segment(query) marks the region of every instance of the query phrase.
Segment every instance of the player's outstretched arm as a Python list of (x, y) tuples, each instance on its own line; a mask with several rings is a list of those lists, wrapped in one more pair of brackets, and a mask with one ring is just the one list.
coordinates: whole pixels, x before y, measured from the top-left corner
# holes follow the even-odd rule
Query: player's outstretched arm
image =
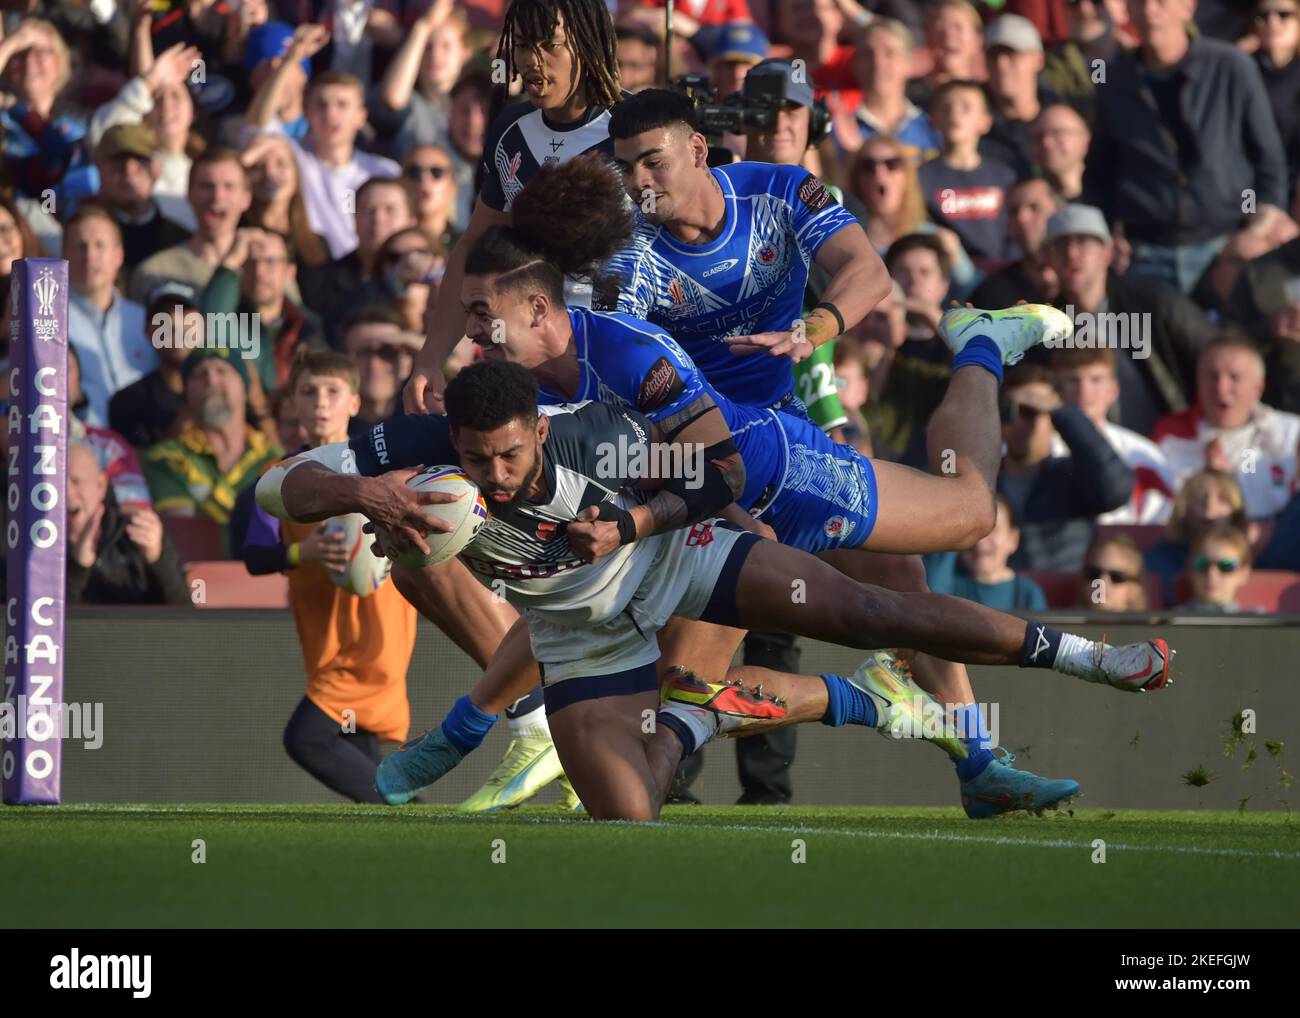
[[(682, 412), (657, 424), (653, 430), (652, 441), (657, 444), (668, 434), (668, 464), (681, 463), (683, 469), (662, 480), (663, 486), (647, 504), (631, 510), (636, 520), (638, 538), (690, 525), (716, 515), (742, 495), (746, 478), (744, 463), (722, 414), (710, 397), (704, 396)], [(683, 428), (674, 431), (674, 418), (691, 420)], [(691, 419), (707, 402), (709, 409)], [(673, 446), (680, 450), (680, 456), (673, 456)]]
[(806, 340), (815, 347), (834, 338), (859, 324), (876, 305), (890, 293), (891, 281), (885, 266), (860, 226), (852, 225), (839, 230), (822, 245), (814, 259), (817, 265), (828, 273), (830, 279), (819, 304), (804, 319)]
[(405, 483), (416, 471), (412, 469), (399, 470), (372, 477), (358, 476), (349, 443), (335, 443), (289, 458), (269, 470), (259, 481), (256, 493), (258, 504), (267, 512), (279, 518), (299, 522), (314, 522), (349, 513), (359, 513), (390, 531), (398, 548), (414, 546), (426, 555), (429, 549), (422, 535), (436, 531), (446, 532), (453, 529), (447, 521), (424, 514), (421, 510), (426, 505), (452, 503), (457, 497), (447, 493), (413, 490)]

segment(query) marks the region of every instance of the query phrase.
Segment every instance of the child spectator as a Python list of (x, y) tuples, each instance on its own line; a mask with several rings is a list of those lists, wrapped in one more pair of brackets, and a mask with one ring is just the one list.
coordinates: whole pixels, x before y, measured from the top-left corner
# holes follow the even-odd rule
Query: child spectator
[[(284, 730), (283, 745), (295, 762), (332, 790), (356, 802), (379, 803), (383, 801), (373, 786), (381, 740), (404, 741), (410, 729), (406, 679), (416, 633), (417, 612), (389, 580), (367, 597), (354, 596), (331, 581), (326, 569), (341, 570), (348, 558), (339, 535), (327, 536), (321, 523), (299, 524), (279, 521), (256, 505), (253, 488), (242, 493), (232, 522), (240, 556), (253, 575), (288, 572), (291, 605), (307, 672), (307, 690)], [(297, 418), (304, 423), (311, 448), (347, 440), (349, 421), (360, 409), (357, 371), (348, 357), (332, 352), (310, 352), (296, 363), (288, 385)]]
[(971, 548), (961, 552), (940, 552), (925, 556), (927, 582), (932, 592), (952, 594), (1003, 611), (1042, 611), (1048, 607), (1044, 592), (1034, 580), (1018, 573), (1007, 564), (1019, 548), (1020, 534), (1011, 505), (1003, 496), (997, 496), (995, 525), (992, 530)]
[(933, 221), (954, 231), (973, 260), (984, 271), (995, 270), (1019, 254), (1008, 235), (1005, 195), (1017, 177), (1011, 166), (980, 154), (980, 139), (990, 131), (993, 122), (984, 88), (976, 82), (956, 80), (940, 85), (933, 98), (932, 117), (943, 141), (942, 155), (920, 167), (919, 177), (928, 214)]
[(1199, 537), (1219, 524), (1227, 524), (1251, 533), (1242, 490), (1232, 474), (1212, 469), (1205, 469), (1190, 477), (1179, 492), (1174, 504), (1164, 538), (1145, 552), (1146, 569), (1162, 578), (1166, 603), (1174, 602), (1174, 582), (1184, 571), (1190, 548)]
[[(1132, 496), (1127, 505), (1098, 517), (1098, 524), (1105, 525), (1162, 523), (1168, 518), (1177, 486), (1171, 470), (1161, 449), (1142, 435), (1113, 423), (1107, 418), (1119, 398), (1119, 386), (1116, 370), (1117, 353), (1113, 348), (1098, 346), (1091, 348), (1061, 349), (1053, 351), (1052, 363), (1056, 373), (1056, 383), (1066, 401), (1079, 407), (1117, 453), (1134, 472), (1135, 482)], [(1057, 456), (1067, 453), (1063, 443), (1058, 442), (1053, 451)]]
[(1228, 525), (1220, 525), (1200, 535), (1192, 545), (1185, 576), (1190, 594), (1190, 599), (1178, 606), (1182, 610), (1210, 613), (1234, 614), (1242, 611), (1236, 600), (1240, 591), (1249, 580), (1251, 572), (1250, 543), (1246, 533), (1239, 528)]
[(873, 455), (868, 427), (862, 412), (868, 397), (866, 372), (856, 342), (847, 336), (836, 342), (833, 352), (833, 361), (836, 387), (846, 420), (840, 427), (837, 439), (852, 446), (865, 456)]
[[(300, 172), (300, 181), (312, 229), (326, 238), (333, 258), (341, 258), (356, 248), (358, 242), (356, 221), (357, 191), (372, 176), (397, 177), (401, 172), (397, 162), (357, 150), (355, 141), (367, 118), (362, 80), (334, 69), (315, 75), (305, 88), (304, 103), (308, 129), (302, 140), (290, 139)], [(290, 62), (310, 57), (323, 46), (328, 34), (318, 25), (299, 26), (284, 62), (277, 69), (266, 87), (274, 87)], [(265, 119), (256, 120), (250, 111), (250, 123), (260, 130), (275, 132), (275, 126)]]
[(306, 84), (311, 75), (311, 64), (307, 58), (291, 59), (288, 54), (295, 41), (295, 29), (285, 22), (268, 21), (249, 32), (244, 48), (243, 65), (247, 83), (253, 94), (246, 120), (259, 129), (274, 125), (286, 136), (300, 140), (307, 133), (307, 122), (303, 112), (303, 95)]
[(1148, 606), (1143, 580), (1143, 556), (1135, 541), (1126, 534), (1107, 536), (1098, 535), (1088, 548), (1079, 580), (1077, 606), (1109, 612), (1145, 611)]
[(943, 245), (937, 237), (930, 235), (912, 234), (895, 241), (884, 256), (884, 262), (891, 277), (897, 281), (903, 291), (908, 338), (899, 352), (904, 355), (939, 363), (948, 363), (950, 356), (945, 344), (936, 342), (938, 326), (944, 312), (944, 303), (949, 294), (951, 265)]

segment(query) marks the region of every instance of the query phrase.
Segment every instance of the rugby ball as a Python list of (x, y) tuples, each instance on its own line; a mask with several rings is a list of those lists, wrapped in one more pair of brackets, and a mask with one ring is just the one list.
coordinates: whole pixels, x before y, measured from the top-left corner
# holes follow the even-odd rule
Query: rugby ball
[(343, 571), (327, 570), (333, 582), (342, 589), (357, 596), (365, 597), (375, 592), (388, 580), (392, 564), (390, 560), (378, 555), (372, 550), (374, 542), (372, 536), (363, 532), (362, 527), (367, 521), (362, 514), (354, 513), (331, 518), (324, 523), (325, 534), (342, 533), (349, 558)]
[(457, 466), (438, 466), (428, 468), (408, 479), (408, 486), (418, 491), (437, 491), (460, 496), (456, 502), (423, 506), (423, 512), (430, 518), (440, 518), (452, 524), (453, 529), (447, 532), (432, 532), (424, 535), (431, 554), (426, 556), (414, 548), (399, 552), (391, 551), (391, 538), (385, 527), (376, 525), (376, 532), (382, 550), (400, 565), (417, 568), (440, 563), (457, 555), (474, 540), (488, 519), (487, 506), (477, 487)]

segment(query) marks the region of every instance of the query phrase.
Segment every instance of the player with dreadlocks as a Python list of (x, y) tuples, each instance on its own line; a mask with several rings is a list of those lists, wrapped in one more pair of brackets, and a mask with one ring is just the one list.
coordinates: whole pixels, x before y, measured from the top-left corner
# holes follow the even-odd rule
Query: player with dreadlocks
[[(443, 364), (464, 333), (465, 317), (459, 301), (466, 252), (489, 226), (508, 223), (511, 203), (540, 166), (561, 162), (594, 148), (612, 152), (608, 131), (609, 107), (620, 100), (614, 27), (604, 0), (514, 0), (506, 11), (497, 55), (507, 69), (507, 84), (522, 78), (524, 100), (506, 106), (492, 124), (485, 144), (481, 191), (466, 230), (450, 254), (438, 302), (430, 304), (426, 314), (427, 339), (403, 398), (408, 413), (442, 413)], [(457, 560), (418, 570), (395, 566), (392, 576), (401, 593), (480, 665), (485, 668), (516, 618), (515, 610), (474, 581)], [(564, 774), (550, 739), (539, 687), (537, 693), (521, 699), (506, 711), (512, 739), (500, 766), (462, 806), (470, 810), (492, 810), (517, 804)], [(566, 804), (575, 807), (578, 801), (566, 784)], [(583, 303), (579, 294), (568, 293), (570, 303)]]

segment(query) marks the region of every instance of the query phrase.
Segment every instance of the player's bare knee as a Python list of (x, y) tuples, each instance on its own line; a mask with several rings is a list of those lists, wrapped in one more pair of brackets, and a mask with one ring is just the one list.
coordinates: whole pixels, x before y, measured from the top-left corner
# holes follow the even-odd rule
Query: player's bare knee
[(996, 507), (991, 493), (981, 485), (979, 489), (963, 500), (960, 512), (954, 519), (954, 544), (950, 550), (963, 551), (971, 548), (992, 531), (995, 524)]

